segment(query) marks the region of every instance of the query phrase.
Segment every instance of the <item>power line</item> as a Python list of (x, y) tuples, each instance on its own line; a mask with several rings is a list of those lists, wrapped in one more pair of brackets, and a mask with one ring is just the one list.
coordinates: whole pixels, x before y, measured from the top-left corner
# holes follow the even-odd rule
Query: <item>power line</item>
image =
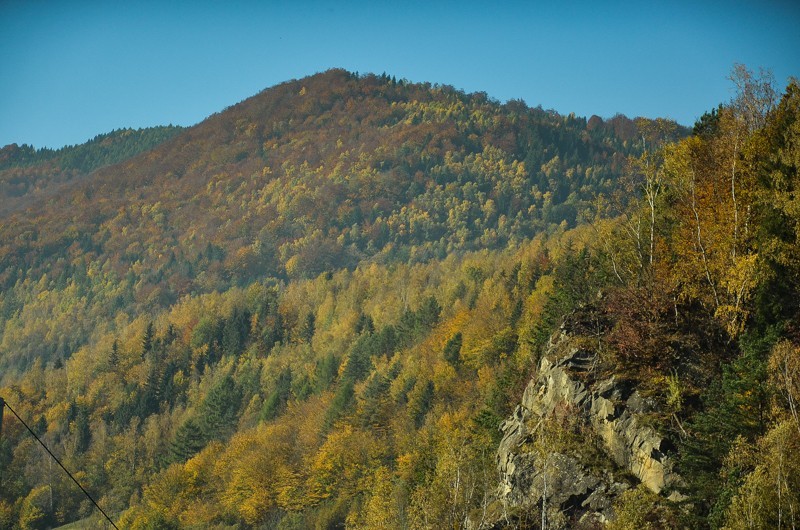
[(92, 503), (102, 514), (108, 521), (112, 525), (114, 529), (119, 530), (119, 529), (113, 521), (91, 496), (87, 491), (61, 462), (51, 451), (45, 444), (27, 424), (13, 409), (8, 403), (8, 402), (0, 398), (0, 430), (2, 427), (2, 408), (3, 406), (7, 407), (26, 428), (28, 431), (65, 472)]

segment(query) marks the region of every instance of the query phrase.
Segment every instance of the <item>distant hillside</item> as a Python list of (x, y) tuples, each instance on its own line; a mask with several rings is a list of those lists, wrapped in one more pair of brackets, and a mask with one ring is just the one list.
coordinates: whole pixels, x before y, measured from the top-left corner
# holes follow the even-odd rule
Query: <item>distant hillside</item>
[(120, 162), (152, 148), (176, 135), (183, 128), (175, 126), (168, 126), (140, 129), (122, 129), (99, 135), (83, 144), (54, 149), (44, 148), (38, 150), (31, 146), (11, 144), (0, 149), (0, 216), (16, 209), (27, 202), (31, 195), (43, 195), (51, 192), (56, 186), (85, 175), (100, 167)]
[[(17, 173), (29, 186), (39, 168), (46, 168), (42, 194), (34, 197), (27, 212), (12, 213), (0, 227), (0, 283), (5, 316), (17, 314), (28, 287), (46, 277), (49, 288), (63, 289), (72, 284), (91, 296), (94, 310), (124, 307), (130, 314), (175, 303), (181, 295), (222, 289), (266, 276), (284, 278), (313, 277), (322, 272), (355, 265), (365, 259), (423, 261), (466, 250), (504, 247), (564, 222), (570, 226), (583, 217), (596, 193), (612, 191), (627, 156), (642, 149), (634, 122), (621, 116), (607, 122), (560, 115), (514, 101), (502, 105), (481, 93), (466, 94), (450, 87), (400, 82), (386, 76), (359, 76), (338, 69), (273, 87), (181, 132), (176, 128), (116, 132), (78, 147), (27, 156), (7, 147), (5, 178), (7, 195)], [(75, 343), (61, 336), (62, 344), (12, 341), (0, 350), (0, 367), (36, 351), (48, 358), (68, 355)], [(46, 188), (112, 157), (104, 145), (117, 146), (119, 153), (177, 134), (149, 151), (66, 184), (50, 196)], [(107, 281), (119, 285), (111, 299), (99, 292)], [(18, 194), (30, 190), (21, 182)]]

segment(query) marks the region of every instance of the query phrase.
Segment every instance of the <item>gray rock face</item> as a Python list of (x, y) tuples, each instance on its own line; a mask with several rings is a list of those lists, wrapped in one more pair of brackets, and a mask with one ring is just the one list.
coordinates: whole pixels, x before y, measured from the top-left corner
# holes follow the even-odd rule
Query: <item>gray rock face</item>
[[(554, 337), (541, 361), (537, 375), (526, 388), (522, 400), (513, 413), (501, 426), (504, 435), (499, 447), (497, 458), (501, 479), (498, 496), (506, 512), (540, 506), (544, 497), (545, 505), (576, 519), (582, 517), (605, 523), (610, 514), (610, 506), (615, 497), (639, 481), (656, 493), (677, 485), (680, 479), (672, 470), (672, 462), (665, 452), (668, 442), (653, 429), (641, 423), (642, 415), (650, 408), (646, 399), (612, 378), (586, 383), (592, 378), (582, 377), (592, 371), (596, 356), (594, 352), (577, 346), (578, 341), (562, 331), (560, 335)], [(579, 446), (566, 450), (557, 444), (549, 445), (543, 429), (565, 410), (585, 433), (585, 446), (596, 448), (606, 462), (598, 465), (597, 458), (591, 463)]]

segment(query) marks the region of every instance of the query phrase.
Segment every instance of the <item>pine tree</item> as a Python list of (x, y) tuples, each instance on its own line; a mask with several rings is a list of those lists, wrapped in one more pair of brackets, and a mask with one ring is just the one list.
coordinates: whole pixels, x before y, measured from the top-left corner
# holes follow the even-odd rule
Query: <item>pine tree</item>
[(350, 379), (345, 379), (335, 394), (330, 406), (326, 413), (323, 423), (325, 430), (330, 430), (336, 422), (352, 404), (354, 397), (354, 382)]
[(115, 338), (112, 345), (111, 351), (109, 355), (109, 364), (112, 370), (117, 370), (119, 363), (119, 348), (118, 339)]
[(315, 369), (314, 386), (316, 392), (322, 392), (328, 389), (336, 378), (338, 372), (339, 362), (331, 352), (317, 361)]
[(433, 404), (435, 389), (433, 381), (429, 380), (422, 385), (417, 385), (409, 400), (408, 409), (416, 427), (420, 428), (423, 424), (426, 416)]
[(375, 331), (373, 319), (368, 315), (361, 313), (356, 323), (355, 332), (357, 334), (363, 334), (361, 333), (370, 334)]
[(196, 454), (206, 445), (207, 441), (198, 421), (193, 418), (188, 418), (178, 429), (169, 447), (169, 457), (171, 462), (184, 462)]
[(151, 352), (153, 347), (154, 333), (154, 328), (153, 323), (151, 320), (147, 325), (145, 331), (142, 341), (142, 356), (144, 357), (147, 353)]
[(278, 378), (274, 389), (267, 398), (264, 403), (261, 414), (261, 419), (267, 421), (272, 420), (284, 411), (291, 395), (292, 383), (292, 373), (290, 369), (286, 367), (281, 373)]
[(241, 391), (237, 387), (235, 382), (231, 376), (227, 375), (209, 391), (200, 408), (200, 417), (199, 424), (206, 440), (219, 439), (224, 439), (234, 432), (237, 426), (237, 419), (242, 397)]
[(462, 336), (461, 332), (457, 332), (446, 344), (443, 353), (444, 359), (454, 367), (458, 367), (461, 361), (460, 357), (460, 353), (462, 345)]
[(300, 331), (300, 336), (303, 341), (307, 343), (311, 343), (315, 332), (315, 317), (313, 312), (309, 312), (306, 316)]

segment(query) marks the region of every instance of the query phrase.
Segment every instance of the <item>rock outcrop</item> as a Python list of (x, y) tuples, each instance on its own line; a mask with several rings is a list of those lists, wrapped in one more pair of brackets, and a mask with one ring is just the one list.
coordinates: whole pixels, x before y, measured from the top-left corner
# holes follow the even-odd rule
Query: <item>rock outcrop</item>
[[(501, 426), (503, 434), (497, 457), (501, 480), (498, 496), (503, 512), (493, 527), (504, 528), (502, 521), (515, 514), (529, 513), (544, 506), (554, 523), (560, 519), (563, 525), (578, 522), (603, 523), (612, 517), (611, 504), (616, 496), (640, 482), (655, 493), (665, 493), (679, 484), (680, 478), (672, 469), (673, 462), (668, 454), (671, 443), (642, 421), (651, 405), (632, 388), (614, 377), (596, 379), (597, 356), (593, 349), (584, 347), (587, 340), (572, 336), (563, 329), (553, 337), (540, 362), (536, 377), (527, 386), (520, 404)], [(557, 434), (565, 420), (568, 424), (566, 430), (573, 435), (566, 440)]]

